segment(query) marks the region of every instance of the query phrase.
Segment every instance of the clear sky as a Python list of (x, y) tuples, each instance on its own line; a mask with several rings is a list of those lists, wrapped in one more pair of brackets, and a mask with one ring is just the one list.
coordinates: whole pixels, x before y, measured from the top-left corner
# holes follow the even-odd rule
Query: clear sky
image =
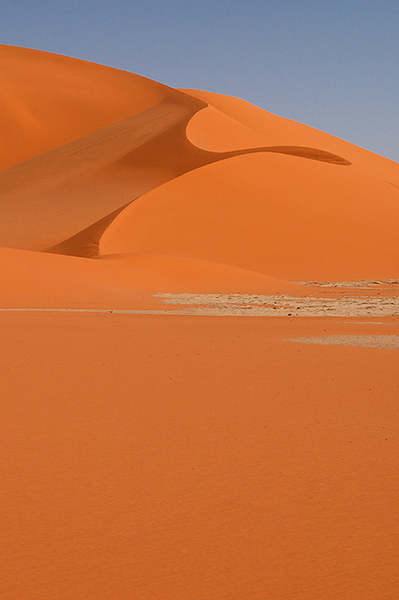
[(3, 0), (0, 9), (0, 43), (33, 48), (76, 57), (134, 72), (174, 87), (203, 89), (240, 97), (276, 114), (308, 124), (399, 162), (399, 0), (255, 0), (200, 2), (185, 0), (63, 0)]

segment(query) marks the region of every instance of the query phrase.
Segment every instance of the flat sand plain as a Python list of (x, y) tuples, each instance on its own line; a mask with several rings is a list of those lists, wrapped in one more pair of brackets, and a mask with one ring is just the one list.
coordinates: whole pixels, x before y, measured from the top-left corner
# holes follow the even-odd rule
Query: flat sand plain
[(235, 98), (191, 90), (175, 90), (138, 76), (81, 61), (20, 48), (0, 46), (1, 99), (0, 252), (1, 401), (0, 597), (15, 600), (51, 599), (252, 600), (262, 599), (387, 600), (399, 596), (397, 560), (399, 469), (399, 254), (396, 246), (399, 217), (399, 165), (309, 127), (278, 117)]

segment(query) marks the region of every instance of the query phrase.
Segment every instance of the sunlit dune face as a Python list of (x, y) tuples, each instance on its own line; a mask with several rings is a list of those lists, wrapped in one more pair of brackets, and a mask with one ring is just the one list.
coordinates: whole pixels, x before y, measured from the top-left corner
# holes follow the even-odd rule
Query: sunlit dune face
[[(100, 242), (100, 253), (135, 252), (165, 253), (217, 261), (293, 281), (304, 280), (353, 280), (357, 278), (389, 278), (397, 274), (396, 229), (399, 207), (396, 190), (352, 167), (342, 166), (275, 153), (255, 153), (224, 160), (191, 172), (150, 193), (125, 209), (105, 231)], [(380, 199), (377, 211), (374, 204), (376, 196)]]

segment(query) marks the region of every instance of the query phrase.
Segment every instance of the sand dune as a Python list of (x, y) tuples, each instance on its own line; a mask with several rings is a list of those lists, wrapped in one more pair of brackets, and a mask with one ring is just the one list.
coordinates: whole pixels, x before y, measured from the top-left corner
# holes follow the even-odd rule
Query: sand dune
[(272, 153), (258, 153), (232, 158), (195, 170), (151, 192), (124, 210), (105, 231), (100, 242), (100, 253), (135, 252), (165, 253), (212, 260), (292, 281), (315, 280), (350, 280), (372, 278), (381, 279), (395, 277), (398, 272), (397, 227), (399, 216), (399, 192), (392, 187), (353, 168)]
[(195, 90), (176, 90), (139, 76), (79, 60), (21, 48), (0, 45), (0, 279), (1, 365), (0, 436), (4, 445), (0, 465), (1, 492), (0, 597), (28, 600), (41, 596), (64, 599), (220, 599), (263, 598), (372, 600), (398, 597), (397, 550), (398, 431), (397, 402), (399, 290), (399, 165), (330, 135), (277, 116), (233, 97)]
[[(70, 125), (76, 106), (59, 121), (66, 132), (79, 138), (62, 145), (63, 138), (55, 136), (51, 142), (61, 146), (0, 172), (0, 245), (14, 248), (29, 249), (88, 257), (110, 254), (164, 254), (211, 261), (291, 281), (395, 277), (397, 272), (396, 227), (398, 212), (399, 176), (396, 164), (311, 128), (279, 118), (239, 100), (201, 92), (181, 92), (129, 74), (71, 59), (20, 49), (4, 48), (3, 67), (10, 77), (25, 77), (31, 89), (35, 80), (27, 77), (38, 77), (37, 95), (46, 94), (48, 105), (59, 106), (54, 90), (67, 102), (72, 89), (71, 78), (76, 77), (74, 90), (87, 72), (96, 85), (112, 85), (117, 97), (128, 93), (127, 84), (134, 98), (128, 118), (89, 133), (81, 128), (78, 133)], [(117, 100), (109, 98), (109, 109), (102, 102), (101, 119), (117, 119)], [(48, 110), (43, 125), (48, 131), (57, 117)], [(95, 111), (86, 96), (87, 85), (78, 98)], [(17, 127), (28, 136), (29, 130), (21, 121)], [(26, 90), (22, 87), (21, 98), (25, 98)], [(43, 85), (44, 74), (50, 84)], [(18, 146), (29, 148), (26, 141)]]
[(241, 153), (266, 152), (295, 155), (336, 164), (345, 164), (345, 160), (329, 153), (307, 148), (280, 147), (246, 149), (221, 153), (199, 149), (188, 140), (185, 133), (190, 117), (205, 107), (203, 103), (183, 94), (167, 98), (155, 106), (135, 116), (6, 170), (0, 173), (0, 191), (3, 200), (0, 209), (0, 242), (2, 246), (51, 251), (59, 253), (86, 256), (96, 256), (99, 238), (121, 209), (140, 196), (166, 182), (206, 164), (221, 161)]

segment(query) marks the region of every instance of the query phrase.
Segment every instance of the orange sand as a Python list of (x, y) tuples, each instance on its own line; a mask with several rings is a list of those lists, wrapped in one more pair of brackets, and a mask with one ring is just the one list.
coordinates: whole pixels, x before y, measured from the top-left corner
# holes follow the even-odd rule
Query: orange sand
[[(66, 599), (285, 599), (372, 600), (399, 596), (397, 561), (398, 459), (399, 334), (397, 225), (399, 221), (399, 165), (311, 128), (274, 116), (241, 100), (205, 92), (175, 90), (130, 73), (33, 50), (0, 46), (1, 100), (0, 208), (1, 438), (1, 487), (0, 598), (26, 600), (40, 597)], [(230, 299), (245, 306), (245, 294), (261, 294), (283, 304), (288, 298), (303, 299), (302, 317), (231, 317)], [(356, 298), (358, 317), (308, 316), (306, 297), (335, 300)], [(176, 294), (221, 294), (222, 316), (205, 316), (193, 306), (188, 317)], [(388, 306), (386, 316), (374, 318), (366, 311), (371, 302)], [(367, 279), (362, 286), (319, 287), (315, 282), (354, 282)], [(175, 305), (165, 303), (165, 293), (175, 294)], [(378, 340), (390, 339), (390, 349), (384, 349)]]

